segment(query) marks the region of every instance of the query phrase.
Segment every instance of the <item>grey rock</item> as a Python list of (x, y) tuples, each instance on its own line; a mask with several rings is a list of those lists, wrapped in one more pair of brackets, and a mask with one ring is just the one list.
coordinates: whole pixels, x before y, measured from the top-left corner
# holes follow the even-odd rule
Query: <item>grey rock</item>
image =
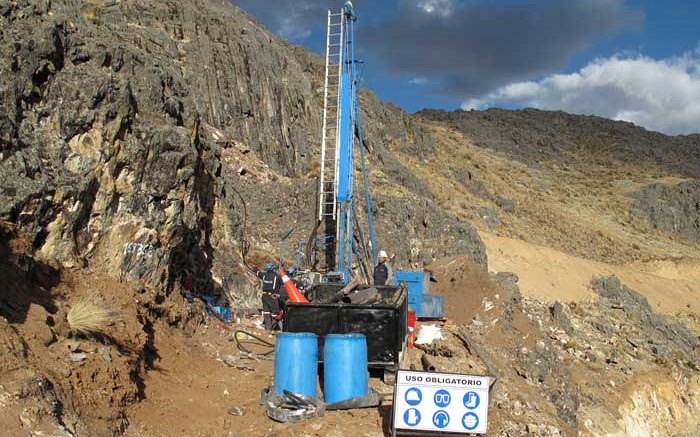
[(607, 336), (612, 336), (615, 332), (615, 328), (611, 325), (609, 320), (600, 321), (596, 320), (595, 319), (592, 323), (593, 327), (603, 334)]
[(494, 275), (495, 281), (499, 284), (510, 300), (514, 303), (519, 303), (522, 299), (522, 295), (519, 288), (518, 284), (519, 278), (515, 273), (509, 272), (499, 272)]
[(610, 354), (606, 361), (607, 361), (608, 364), (616, 364), (620, 362), (621, 357), (620, 353), (616, 350), (613, 350)]
[(511, 213), (515, 212), (515, 203), (511, 200), (500, 196), (496, 198), (496, 203), (503, 211), (507, 213)]
[(572, 334), (574, 330), (569, 313), (568, 307), (560, 302), (556, 301), (555, 304), (550, 307), (550, 313), (552, 317), (563, 330), (568, 334)]
[(70, 361), (75, 362), (81, 362), (87, 359), (87, 354), (83, 352), (73, 352), (69, 354), (69, 357)]
[(487, 207), (479, 207), (478, 212), (481, 219), (488, 228), (492, 230), (496, 230), (500, 225), (500, 220), (499, 215), (497, 211), (491, 208)]
[(634, 316), (638, 318), (648, 318), (652, 312), (651, 307), (648, 301), (644, 296), (621, 283), (620, 279), (616, 276), (610, 276), (606, 277), (600, 277), (594, 278), (591, 282), (592, 289), (601, 296), (620, 305), (626, 314)]
[(673, 185), (667, 185), (659, 183), (648, 186), (634, 194), (635, 199), (631, 209), (631, 214), (642, 217), (648, 221), (653, 228), (676, 235), (685, 240), (696, 242), (700, 241), (700, 181), (695, 180)]
[(109, 349), (105, 347), (98, 347), (98, 352), (102, 358), (105, 362), (110, 363), (112, 362), (112, 358)]
[[(695, 369), (700, 361), (700, 339), (690, 331), (688, 327), (678, 322), (671, 317), (654, 313), (645, 297), (621, 283), (617, 277), (611, 276), (602, 278), (595, 278), (591, 283), (592, 289), (601, 296), (599, 307), (601, 311), (600, 317), (592, 323), (594, 327), (609, 336), (626, 330), (628, 325), (633, 325), (635, 333), (634, 338), (627, 336), (630, 341), (623, 340), (622, 347), (636, 354), (641, 348), (647, 353), (655, 356), (663, 363), (677, 362), (691, 369)], [(625, 317), (621, 321), (619, 330), (612, 327), (610, 323), (612, 307), (619, 307), (624, 311)], [(609, 357), (608, 362), (615, 362), (620, 359), (618, 351), (612, 351), (618, 355)]]

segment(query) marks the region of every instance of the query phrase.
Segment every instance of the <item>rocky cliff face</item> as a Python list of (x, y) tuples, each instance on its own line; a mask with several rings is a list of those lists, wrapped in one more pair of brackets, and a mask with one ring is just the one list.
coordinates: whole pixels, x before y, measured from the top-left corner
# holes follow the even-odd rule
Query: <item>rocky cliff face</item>
[[(2, 40), (0, 67), (1, 178), (0, 215), (31, 235), (33, 251), (39, 259), (69, 267), (100, 265), (114, 275), (172, 289), (187, 271), (201, 280), (203, 289), (232, 284), (252, 292), (240, 277), (240, 250), (246, 237), (241, 233), (245, 206), (255, 213), (247, 218), (250, 243), (272, 242), (282, 229), (267, 225), (285, 208), (283, 197), (295, 179), (302, 178), (301, 209), (292, 221), (313, 217), (314, 170), (320, 144), (322, 63), (318, 57), (275, 38), (243, 12), (222, 1), (96, 1), (86, 2), (33, 0), (5, 3), (0, 9)], [(362, 93), (367, 147), (373, 151), (372, 165), (385, 168), (392, 182), (410, 187), (417, 199), (428, 194), (420, 181), (384, 148), (391, 140), (409, 143), (421, 154), (429, 154), (433, 143), (400, 109), (382, 103), (369, 93)], [(454, 227), (470, 230), (468, 249), (482, 265), (486, 263), (482, 244), (466, 223)], [(409, 239), (411, 235), (392, 238), (380, 231), (385, 247)], [(462, 251), (461, 230), (456, 230), (450, 252)], [(395, 208), (382, 211), (391, 217), (399, 212)], [(399, 259), (407, 257), (407, 249), (398, 252)], [(265, 171), (247, 174), (256, 166)]]

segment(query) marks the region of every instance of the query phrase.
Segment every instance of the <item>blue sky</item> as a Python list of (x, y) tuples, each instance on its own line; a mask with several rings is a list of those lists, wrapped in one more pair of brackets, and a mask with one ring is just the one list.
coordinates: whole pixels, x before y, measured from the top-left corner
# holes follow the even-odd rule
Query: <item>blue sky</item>
[[(394, 103), (411, 112), (423, 108), (468, 109), (533, 107), (596, 115), (633, 122), (646, 128), (672, 134), (700, 133), (700, 0), (389, 0), (385, 1), (355, 0), (354, 5), (360, 20), (356, 32), (356, 48), (366, 62), (364, 84), (384, 100)], [(318, 53), (323, 53), (325, 40), (325, 10), (341, 8), (343, 1), (325, 0), (231, 0), (280, 36)]]

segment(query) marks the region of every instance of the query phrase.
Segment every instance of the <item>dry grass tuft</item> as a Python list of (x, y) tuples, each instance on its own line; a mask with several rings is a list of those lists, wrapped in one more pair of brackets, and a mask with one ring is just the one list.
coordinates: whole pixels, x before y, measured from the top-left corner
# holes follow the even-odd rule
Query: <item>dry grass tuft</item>
[(68, 323), (71, 329), (74, 333), (85, 334), (103, 333), (106, 327), (111, 324), (116, 320), (116, 314), (108, 309), (104, 305), (85, 300), (80, 300), (69, 311), (67, 317)]

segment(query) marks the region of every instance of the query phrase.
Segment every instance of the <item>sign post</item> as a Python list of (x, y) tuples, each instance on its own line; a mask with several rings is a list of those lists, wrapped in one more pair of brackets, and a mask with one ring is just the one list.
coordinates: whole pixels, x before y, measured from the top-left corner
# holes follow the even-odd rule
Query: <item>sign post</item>
[(487, 430), (487, 422), (489, 387), (489, 378), (485, 376), (475, 376), (459, 374), (398, 370), (396, 377), (396, 383), (394, 393), (392, 431), (394, 436), (419, 431), (423, 433), (485, 434)]

